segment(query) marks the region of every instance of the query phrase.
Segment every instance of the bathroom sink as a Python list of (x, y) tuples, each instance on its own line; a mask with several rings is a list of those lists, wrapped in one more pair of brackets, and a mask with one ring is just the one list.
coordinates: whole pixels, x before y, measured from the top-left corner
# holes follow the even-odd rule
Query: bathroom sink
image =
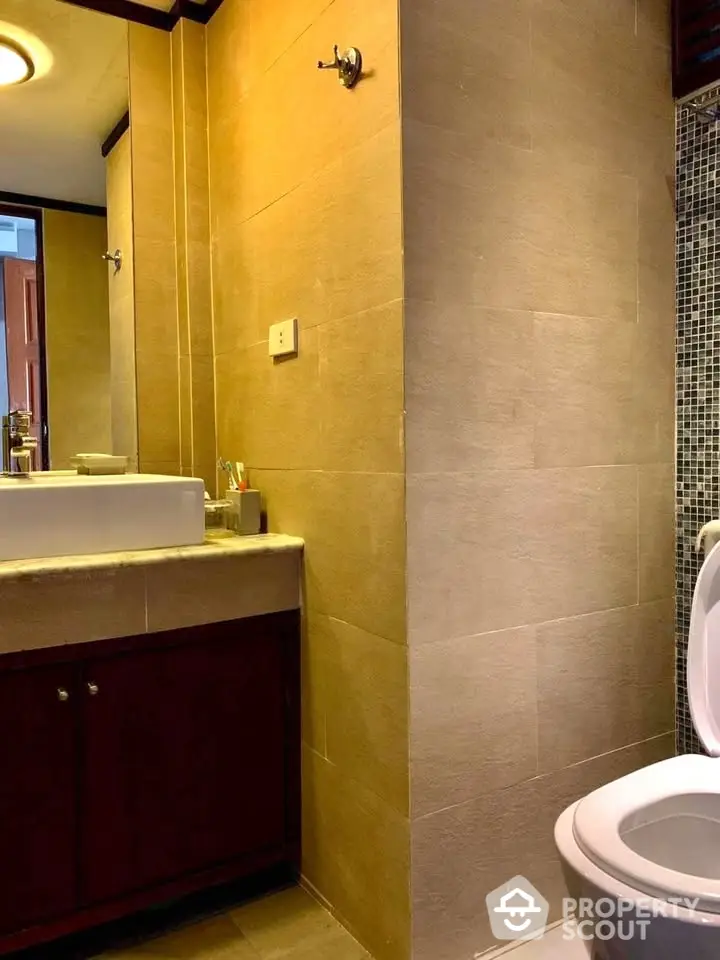
[(0, 561), (193, 545), (204, 541), (204, 485), (200, 479), (138, 474), (107, 476), (83, 476), (63, 472), (31, 474), (28, 478), (0, 477)]

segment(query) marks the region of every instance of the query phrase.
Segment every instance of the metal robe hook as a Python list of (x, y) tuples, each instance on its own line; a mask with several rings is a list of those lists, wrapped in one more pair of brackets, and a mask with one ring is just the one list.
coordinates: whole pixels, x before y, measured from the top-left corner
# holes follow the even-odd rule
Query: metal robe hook
[(120, 249), (116, 249), (114, 253), (107, 252), (102, 255), (102, 259), (108, 262), (113, 262), (115, 269), (115, 273), (120, 271), (122, 264), (122, 253)]
[(339, 53), (339, 46), (334, 45), (334, 61), (328, 62), (318, 61), (318, 69), (334, 69), (338, 71), (340, 83), (348, 89), (352, 89), (361, 77), (362, 69), (362, 54), (358, 48), (352, 47), (345, 51), (341, 57)]

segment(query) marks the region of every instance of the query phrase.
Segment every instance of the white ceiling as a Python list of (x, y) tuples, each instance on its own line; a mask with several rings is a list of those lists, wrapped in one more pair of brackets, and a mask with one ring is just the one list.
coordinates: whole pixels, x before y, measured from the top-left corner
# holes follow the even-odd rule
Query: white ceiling
[[(54, 0), (0, 0), (0, 33), (10, 34), (13, 26), (35, 37), (52, 55), (49, 71), (20, 86), (0, 88), (0, 190), (91, 204), (105, 205), (105, 164), (100, 152), (101, 145), (128, 106), (127, 21)], [(154, 6), (161, 0), (148, 0)]]

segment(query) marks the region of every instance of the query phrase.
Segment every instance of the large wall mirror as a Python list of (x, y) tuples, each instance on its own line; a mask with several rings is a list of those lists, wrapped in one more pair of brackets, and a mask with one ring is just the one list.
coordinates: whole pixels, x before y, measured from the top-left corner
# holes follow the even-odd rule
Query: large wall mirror
[[(76, 453), (109, 452), (126, 455), (137, 466), (137, 432), (132, 261), (132, 198), (129, 134), (125, 133), (128, 107), (128, 25), (124, 20), (53, 0), (0, 0), (0, 415), (22, 408), (32, 411), (33, 431), (39, 442), (35, 469), (67, 469)], [(121, 251), (116, 261), (103, 258)]]

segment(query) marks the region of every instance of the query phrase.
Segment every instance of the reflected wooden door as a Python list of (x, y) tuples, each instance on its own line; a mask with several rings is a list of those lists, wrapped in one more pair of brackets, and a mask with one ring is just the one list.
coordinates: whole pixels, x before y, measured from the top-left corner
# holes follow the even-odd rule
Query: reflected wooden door
[(38, 316), (38, 296), (36, 263), (31, 261), (6, 257), (4, 261), (4, 278), (9, 404), (9, 410), (25, 409), (32, 411), (32, 433), (40, 446), (42, 430), (40, 347)]

